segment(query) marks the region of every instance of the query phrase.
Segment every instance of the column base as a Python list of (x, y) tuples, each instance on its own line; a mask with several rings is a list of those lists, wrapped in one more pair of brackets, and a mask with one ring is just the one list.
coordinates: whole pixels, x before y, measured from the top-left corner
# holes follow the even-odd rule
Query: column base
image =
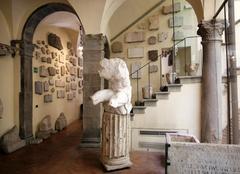
[(117, 170), (119, 169), (128, 168), (132, 166), (132, 162), (130, 161), (129, 157), (123, 157), (118, 159), (102, 160), (102, 163), (107, 171)]

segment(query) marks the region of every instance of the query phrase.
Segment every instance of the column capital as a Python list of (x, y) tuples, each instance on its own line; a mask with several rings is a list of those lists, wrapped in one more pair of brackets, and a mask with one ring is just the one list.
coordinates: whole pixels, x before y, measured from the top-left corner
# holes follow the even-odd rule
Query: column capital
[(222, 39), (222, 35), (225, 27), (224, 25), (225, 21), (223, 20), (212, 20), (208, 21), (201, 21), (201, 22), (198, 26), (199, 28), (197, 32), (197, 34), (201, 36), (203, 41), (221, 41)]

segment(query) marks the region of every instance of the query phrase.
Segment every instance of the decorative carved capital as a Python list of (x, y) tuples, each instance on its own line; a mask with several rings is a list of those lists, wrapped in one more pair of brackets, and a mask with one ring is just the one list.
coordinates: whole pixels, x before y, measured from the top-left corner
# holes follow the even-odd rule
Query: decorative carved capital
[(221, 41), (222, 39), (222, 35), (225, 27), (224, 26), (225, 21), (223, 20), (211, 20), (209, 21), (200, 21), (202, 22), (198, 25), (199, 29), (198, 28), (197, 34), (201, 36), (203, 41), (213, 41), (213, 40), (217, 41)]

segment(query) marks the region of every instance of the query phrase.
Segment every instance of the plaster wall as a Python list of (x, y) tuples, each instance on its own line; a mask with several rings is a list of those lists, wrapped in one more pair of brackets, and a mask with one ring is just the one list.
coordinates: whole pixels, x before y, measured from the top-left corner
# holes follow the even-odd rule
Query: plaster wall
[[(159, 100), (156, 107), (147, 107), (144, 114), (135, 114), (133, 121), (131, 123), (132, 129), (142, 129), (146, 130), (150, 129), (163, 130), (182, 130), (186, 131), (190, 134), (195, 135), (199, 140), (201, 136), (201, 83), (194, 83), (192, 84), (184, 84), (181, 88), (181, 92), (171, 92), (167, 100)], [(223, 107), (222, 118), (223, 116), (222, 123), (223, 130), (227, 124), (227, 111), (225, 107)], [(223, 106), (227, 106), (226, 90), (223, 83), (222, 98), (222, 102)]]
[[(142, 66), (150, 61), (148, 58), (148, 50), (158, 50), (158, 55), (160, 55), (162, 51), (162, 48), (168, 48), (172, 47), (173, 43), (172, 38), (172, 28), (168, 28), (168, 20), (173, 16), (169, 15), (163, 15), (161, 12), (163, 5), (171, 5), (171, 1), (165, 1), (161, 6), (153, 11), (117, 38), (112, 42), (119, 41), (123, 43), (123, 53), (111, 53), (111, 57), (118, 57), (123, 58), (126, 62), (128, 66), (129, 71), (131, 74), (131, 65), (136, 62), (140, 62)], [(194, 13), (193, 9), (183, 9), (184, 4), (188, 2), (182, 0), (182, 8), (181, 12), (177, 13), (176, 12), (176, 16), (183, 16), (184, 20), (183, 22), (183, 26), (176, 28), (176, 31), (182, 31), (185, 37), (188, 36), (195, 36), (197, 29), (197, 19)], [(188, 39), (186, 43), (187, 46), (191, 46), (192, 58), (193, 63), (201, 63), (201, 54), (200, 56), (201, 48), (200, 41), (195, 39)], [(125, 43), (125, 34), (130, 32), (134, 32), (137, 31), (145, 31), (145, 42), (129, 43)], [(159, 91), (160, 85), (160, 61), (158, 58), (158, 61), (152, 62), (151, 65), (158, 65), (158, 72), (150, 74), (150, 82), (153, 87), (154, 91)], [(128, 58), (127, 52), (129, 48), (133, 48), (136, 47), (144, 47), (144, 58)], [(143, 87), (148, 85), (148, 68), (147, 66), (141, 70), (142, 77), (139, 80), (139, 84), (140, 98), (143, 96), (141, 91)], [(151, 36), (158, 37), (159, 32), (168, 32), (168, 37), (166, 41), (160, 42), (157, 41), (155, 45), (149, 45), (147, 39)], [(159, 14), (159, 29), (150, 31), (148, 29), (148, 19), (150, 16)], [(133, 88), (132, 103), (136, 102), (137, 96), (137, 80), (131, 78), (131, 83)], [(147, 27), (145, 30), (139, 29), (138, 26), (143, 23), (147, 23)], [(128, 17), (123, 15), (120, 20), (119, 18), (117, 21), (113, 20), (112, 22), (112, 26), (119, 21), (123, 20)], [(178, 47), (184, 47), (183, 43), (179, 44), (178, 43)], [(161, 66), (166, 66), (165, 64)], [(202, 68), (200, 66), (199, 70)], [(166, 69), (166, 67), (163, 68)]]
[[(43, 95), (38, 95), (34, 93), (33, 96), (33, 132), (35, 133), (38, 125), (41, 120), (47, 115), (51, 115), (51, 123), (54, 130), (56, 120), (62, 111), (65, 114), (68, 124), (78, 119), (80, 115), (80, 106), (82, 103), (82, 92), (80, 95), (78, 92), (79, 87), (75, 90), (70, 91), (76, 93), (76, 97), (72, 100), (67, 100), (67, 93), (65, 88), (61, 88), (53, 86), (49, 86), (49, 92), (44, 92)], [(77, 37), (73, 38), (68, 34), (73, 34), (77, 36), (78, 34), (71, 30), (64, 29), (57, 27), (41, 24), (39, 24), (36, 30), (34, 36), (33, 41), (36, 45), (37, 40), (45, 41), (47, 44), (47, 35), (50, 31), (60, 37), (62, 42), (64, 55), (68, 55), (67, 42), (70, 41), (73, 45), (74, 50), (76, 50)], [(43, 65), (47, 67), (51, 66), (54, 67), (54, 60), (49, 64), (41, 62), (41, 58), (37, 60), (35, 56), (33, 58), (33, 68), (35, 67), (39, 68), (39, 66)], [(47, 81), (51, 78), (49, 77), (44, 78), (39, 76), (39, 73), (33, 73), (33, 89), (35, 85), (35, 81)], [(53, 98), (53, 102), (49, 103), (44, 103), (43, 96), (47, 94), (52, 94)], [(63, 80), (66, 85), (66, 77), (71, 75), (61, 76), (61, 73), (53, 77), (54, 80), (59, 80), (59, 79)], [(57, 90), (65, 90), (65, 98), (61, 99), (57, 98)], [(60, 52), (55, 48), (49, 46), (50, 52)], [(58, 63), (59, 67), (58, 70), (63, 64), (64, 66), (66, 61), (64, 58), (64, 63)], [(75, 82), (71, 82), (78, 84), (79, 79), (77, 77)], [(55, 92), (51, 92), (51, 88), (55, 88)]]
[[(0, 57), (0, 97), (3, 103), (3, 112), (2, 119), (0, 119), (0, 136), (8, 130), (12, 128), (15, 124), (14, 119), (14, 76), (13, 78), (14, 70), (14, 58), (11, 57), (11, 55), (7, 55), (9, 56), (4, 56)], [(11, 38), (10, 30), (9, 29), (6, 18), (3, 15), (2, 11), (0, 11), (0, 24), (1, 22), (0, 33), (1, 33), (0, 42), (9, 45)]]

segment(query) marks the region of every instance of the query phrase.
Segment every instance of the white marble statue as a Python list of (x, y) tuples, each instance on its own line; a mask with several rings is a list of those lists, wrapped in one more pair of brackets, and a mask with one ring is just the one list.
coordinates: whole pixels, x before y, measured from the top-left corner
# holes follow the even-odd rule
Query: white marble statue
[(129, 77), (129, 72), (126, 64), (122, 59), (118, 58), (115, 58), (111, 59), (105, 59), (101, 60), (100, 65), (101, 68), (99, 72), (100, 77), (101, 77), (109, 81), (109, 89), (106, 89), (98, 91), (91, 97), (92, 100), (94, 105), (98, 104), (99, 103), (108, 101), (109, 106), (113, 107), (114, 108), (118, 108), (119, 115), (120, 114), (129, 114), (132, 108), (131, 101), (131, 90), (132, 90)]
[(129, 167), (132, 165), (129, 156), (130, 129), (130, 112), (132, 108), (131, 101), (131, 88), (128, 69), (125, 62), (117, 57), (112, 59), (103, 59), (100, 63), (100, 68), (99, 75), (109, 81), (109, 89), (106, 89), (98, 91), (91, 97), (92, 100), (95, 105), (102, 102), (104, 103), (104, 112), (102, 118), (102, 127), (101, 131), (102, 135), (101, 150), (101, 161), (102, 163), (108, 171), (113, 170)]

